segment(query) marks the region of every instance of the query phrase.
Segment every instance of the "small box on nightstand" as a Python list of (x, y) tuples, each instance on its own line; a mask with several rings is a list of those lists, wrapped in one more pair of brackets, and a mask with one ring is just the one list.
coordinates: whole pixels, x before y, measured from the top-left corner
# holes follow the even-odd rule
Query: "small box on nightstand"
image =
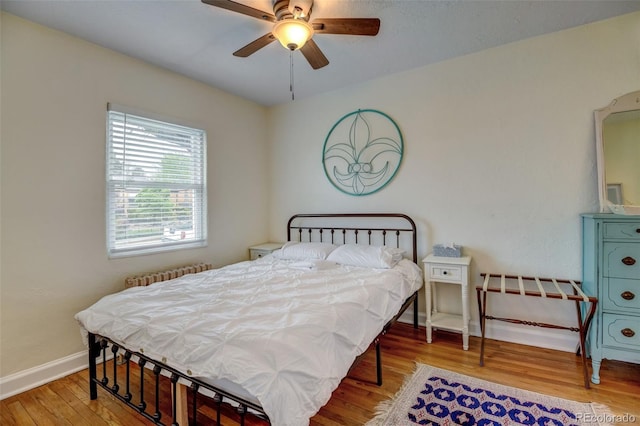
[(433, 246), (433, 255), (439, 257), (454, 257), (458, 258), (462, 256), (462, 246), (453, 244), (447, 245), (441, 244), (437, 244)]

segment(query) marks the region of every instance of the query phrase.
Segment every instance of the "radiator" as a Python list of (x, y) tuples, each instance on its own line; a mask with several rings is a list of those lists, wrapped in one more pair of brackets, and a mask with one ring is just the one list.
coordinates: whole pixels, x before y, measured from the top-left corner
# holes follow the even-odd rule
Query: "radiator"
[(206, 263), (199, 263), (197, 264), (188, 265), (172, 269), (135, 276), (125, 278), (125, 288), (128, 288), (136, 286), (147, 286), (151, 284), (177, 278), (187, 274), (192, 274), (209, 270), (213, 268), (212, 264)]

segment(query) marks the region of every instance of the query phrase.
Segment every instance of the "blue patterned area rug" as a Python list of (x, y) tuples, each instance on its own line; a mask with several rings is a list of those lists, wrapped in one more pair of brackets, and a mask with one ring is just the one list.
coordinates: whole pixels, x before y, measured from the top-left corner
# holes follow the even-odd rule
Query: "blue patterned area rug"
[(436, 425), (467, 425), (490, 426), (517, 425), (608, 425), (612, 416), (606, 407), (598, 404), (582, 403), (553, 397), (497, 384), (422, 364), (418, 364), (415, 373), (408, 377), (401, 389), (391, 400), (382, 402), (377, 408), (377, 415), (365, 426)]

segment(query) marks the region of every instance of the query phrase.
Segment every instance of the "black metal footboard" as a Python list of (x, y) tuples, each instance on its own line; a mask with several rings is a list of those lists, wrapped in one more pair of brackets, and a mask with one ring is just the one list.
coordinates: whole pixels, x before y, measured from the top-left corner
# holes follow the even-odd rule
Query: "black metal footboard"
[[(99, 386), (149, 420), (159, 425), (185, 426), (189, 421), (189, 414), (187, 410), (186, 395), (182, 395), (178, 386), (186, 386), (191, 394), (192, 404), (190, 418), (191, 424), (198, 424), (198, 397), (201, 389), (206, 389), (214, 394), (213, 400), (217, 407), (217, 424), (221, 424), (222, 403), (230, 403), (237, 407), (235, 411), (239, 415), (239, 424), (244, 425), (246, 416), (249, 411), (259, 418), (269, 422), (268, 417), (260, 406), (181, 372), (163, 363), (136, 352), (121, 347), (108, 338), (89, 333), (88, 337), (90, 397), (93, 400), (97, 398), (97, 387)], [(160, 407), (170, 393), (170, 410), (171, 414), (170, 423), (166, 423)], [(136, 384), (131, 369), (132, 362), (139, 366), (139, 377)], [(152, 389), (144, 389), (149, 374), (152, 378)], [(101, 377), (98, 377), (98, 361), (101, 357)], [(117, 358), (122, 359), (122, 365), (118, 365)], [(179, 399), (184, 396), (185, 400), (183, 405)], [(151, 406), (154, 411), (147, 411)], [(189, 384), (179, 383), (180, 380)], [(171, 389), (166, 389), (167, 384)]]

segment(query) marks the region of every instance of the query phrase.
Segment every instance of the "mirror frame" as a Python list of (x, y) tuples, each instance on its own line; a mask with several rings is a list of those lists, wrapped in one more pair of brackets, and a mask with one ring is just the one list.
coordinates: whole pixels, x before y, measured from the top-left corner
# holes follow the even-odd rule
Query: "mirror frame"
[(594, 111), (595, 121), (596, 149), (598, 180), (598, 184), (600, 207), (600, 212), (610, 212), (606, 186), (606, 181), (604, 151), (603, 124), (605, 119), (610, 115), (614, 113), (630, 111), (636, 110), (640, 110), (640, 90), (631, 92), (614, 99), (608, 106)]

